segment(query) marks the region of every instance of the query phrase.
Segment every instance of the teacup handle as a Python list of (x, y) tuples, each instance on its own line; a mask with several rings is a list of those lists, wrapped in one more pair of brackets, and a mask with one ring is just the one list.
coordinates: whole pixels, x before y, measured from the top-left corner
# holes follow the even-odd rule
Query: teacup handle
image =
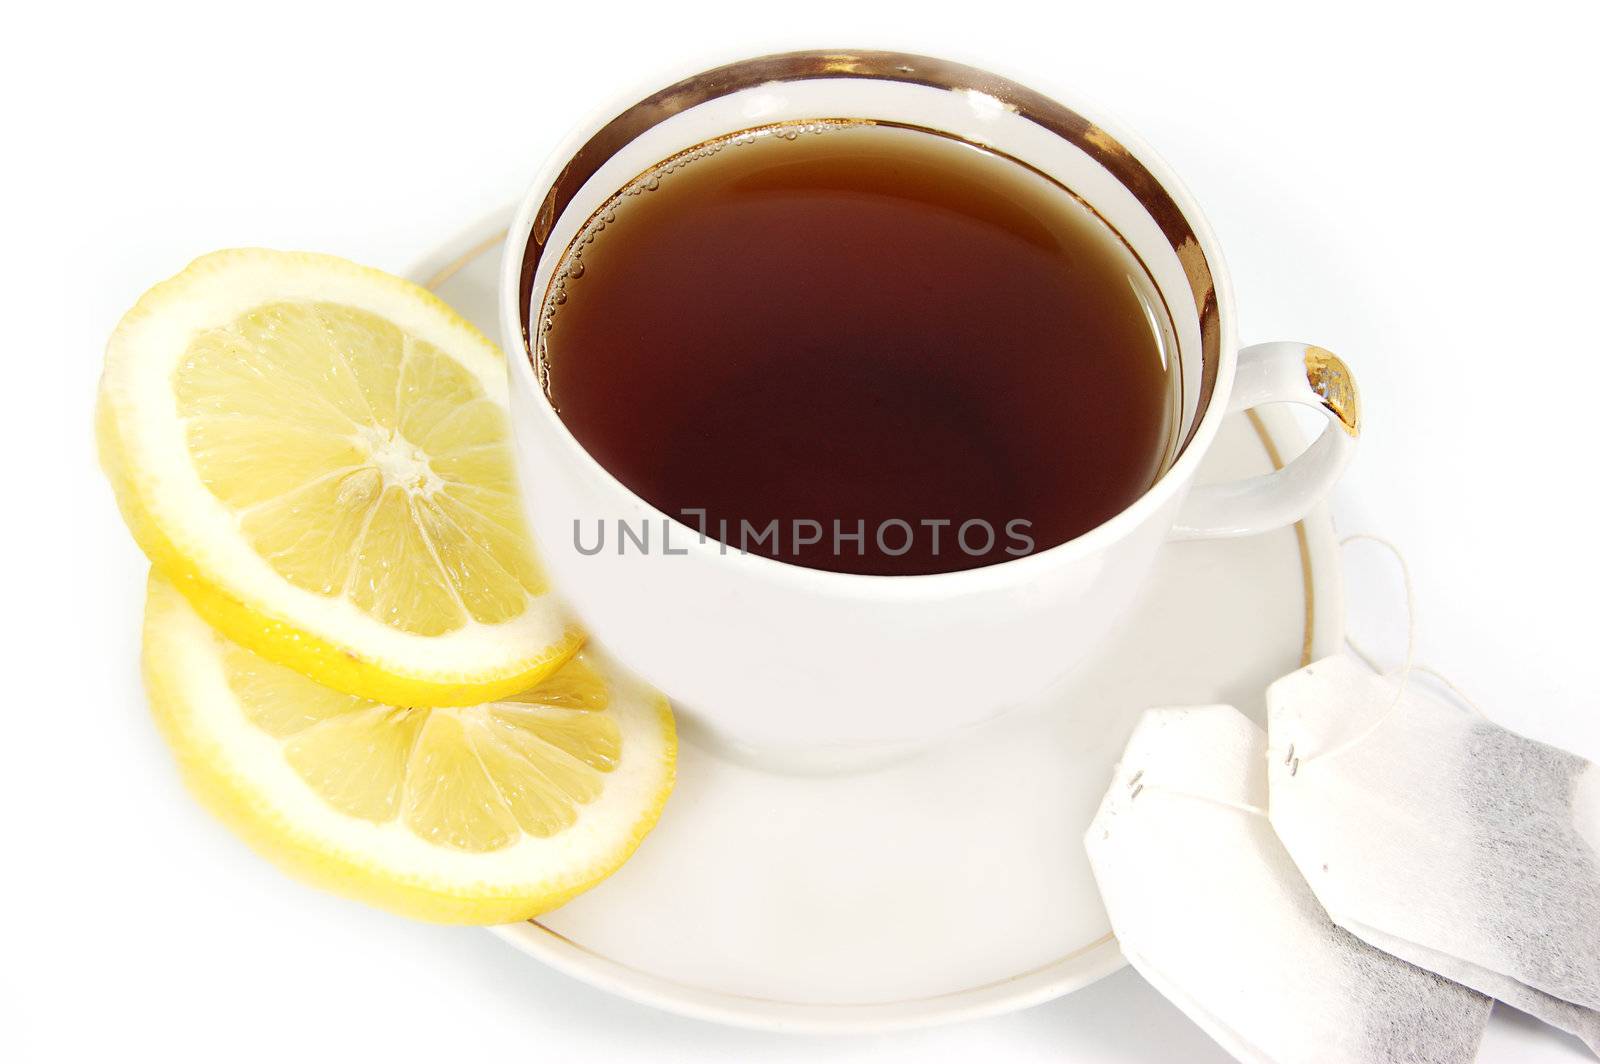
[(1353, 455), (1360, 429), (1359, 395), (1351, 371), (1339, 357), (1322, 348), (1293, 342), (1275, 342), (1249, 346), (1241, 351), (1228, 412), (1235, 413), (1266, 404), (1291, 402), (1319, 409), (1328, 418), (1328, 424), (1306, 451), (1279, 470), (1238, 481), (1194, 487), (1184, 505), (1172, 532), (1172, 539), (1189, 539), (1239, 536), (1274, 530), (1299, 520), (1328, 493)]

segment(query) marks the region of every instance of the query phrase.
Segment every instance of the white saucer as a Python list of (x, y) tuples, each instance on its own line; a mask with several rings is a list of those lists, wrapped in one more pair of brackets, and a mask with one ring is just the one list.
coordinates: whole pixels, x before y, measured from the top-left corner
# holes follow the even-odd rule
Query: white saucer
[[(1136, 616), (1093, 669), (1034, 708), (1013, 713), (924, 755), (872, 771), (830, 776), (779, 774), (718, 758), (688, 737), (681, 747), (677, 787), (656, 830), (620, 872), (559, 910), (494, 932), (561, 971), (613, 993), (684, 1015), (763, 1029), (855, 1032), (927, 1025), (1015, 1010), (1077, 990), (1123, 966), (1079, 843), (1137, 713), (1152, 705), (1225, 701), (1262, 720), (1264, 685), (1340, 644), (1342, 611), (1338, 552), (1329, 516), (1321, 509), (1294, 529), (1248, 539), (1171, 544), (1162, 554)], [(413, 273), (495, 339), (500, 215), (454, 240)], [(1201, 479), (1229, 479), (1272, 468), (1277, 448), (1295, 453), (1302, 439), (1288, 416), (1270, 409), (1262, 419), (1241, 417), (1224, 426)]]

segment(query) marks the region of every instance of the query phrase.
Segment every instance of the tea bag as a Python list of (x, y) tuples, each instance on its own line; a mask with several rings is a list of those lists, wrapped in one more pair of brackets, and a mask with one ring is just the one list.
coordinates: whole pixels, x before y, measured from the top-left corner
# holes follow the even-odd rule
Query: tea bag
[(1136, 727), (1106, 796), (1084, 839), (1090, 862), (1124, 955), (1137, 970), (1237, 1059), (1282, 1064), (1345, 1062), (1457, 1062), (1474, 1058), (1491, 1003), (1478, 994), (1375, 949), (1333, 925), (1277, 840), (1263, 812), (1267, 796), (1266, 739), (1261, 730), (1230, 706), (1147, 711)]
[(1407, 680), (1386, 678), (1341, 655), (1315, 663), (1274, 683), (1268, 690), (1270, 822), (1331, 918), (1341, 927), (1385, 951), (1493, 996), (1576, 1035), (1600, 1052), (1600, 768), (1571, 753), (1513, 734), (1465, 705), (1431, 693), (1414, 674)]

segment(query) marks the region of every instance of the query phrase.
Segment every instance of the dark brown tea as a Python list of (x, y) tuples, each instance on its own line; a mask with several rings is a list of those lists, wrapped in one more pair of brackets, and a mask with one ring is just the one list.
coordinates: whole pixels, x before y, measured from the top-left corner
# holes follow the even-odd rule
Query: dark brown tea
[(877, 124), (836, 122), (770, 127), (704, 146), (643, 175), (597, 213), (568, 250), (545, 306), (540, 369), (553, 404), (578, 441), (610, 472), (655, 507), (733, 548), (819, 569), (871, 574), (930, 574), (996, 563), (1069, 541), (1124, 509), (1151, 485), (1170, 457), (1175, 401), (1168, 319), (1138, 260), (1101, 219), (1064, 189), (1018, 162), (931, 131)]

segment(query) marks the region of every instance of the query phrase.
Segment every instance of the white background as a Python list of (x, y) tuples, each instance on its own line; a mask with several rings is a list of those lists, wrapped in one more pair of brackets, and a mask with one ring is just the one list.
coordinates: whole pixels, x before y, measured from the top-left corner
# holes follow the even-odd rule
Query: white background
[[(124, 534), (93, 460), (89, 416), (102, 345), (118, 317), (143, 289), (217, 246), (254, 245), (323, 250), (402, 272), (459, 227), (518, 197), (541, 157), (588, 109), (649, 74), (712, 50), (874, 44), (956, 54), (1071, 88), (1119, 115), (1171, 162), (1206, 208), (1231, 262), (1246, 340), (1305, 339), (1345, 354), (1362, 380), (1369, 429), (1334, 507), (1340, 529), (1382, 532), (1407, 551), (1420, 595), (1420, 659), (1447, 671), (1504, 724), (1600, 759), (1595, 481), (1599, 190), (1595, 180), (1596, 8), (1592, 3), (1479, 5), (1134, 3), (808, 4), (346, 4), (274, 0), (252, 4), (37, 5), (9, 12), (0, 68), (8, 160), (0, 168), (4, 295), (5, 563), (9, 566), (0, 762), (5, 838), (0, 1058), (103, 1060), (142, 1048), (170, 1059), (725, 1060), (1213, 1060), (1221, 1053), (1131, 972), (1019, 1015), (939, 1030), (875, 1038), (819, 1040), (722, 1030), (614, 1000), (543, 968), (482, 932), (415, 925), (295, 885), (258, 860), (187, 800), (144, 711), (135, 665), (144, 563)], [(1380, 553), (1350, 552), (1353, 625), (1393, 651), (1403, 643), (1399, 595)], [(1576, 1043), (1523, 1018), (1496, 1017), (1482, 1060), (1585, 1060)]]

